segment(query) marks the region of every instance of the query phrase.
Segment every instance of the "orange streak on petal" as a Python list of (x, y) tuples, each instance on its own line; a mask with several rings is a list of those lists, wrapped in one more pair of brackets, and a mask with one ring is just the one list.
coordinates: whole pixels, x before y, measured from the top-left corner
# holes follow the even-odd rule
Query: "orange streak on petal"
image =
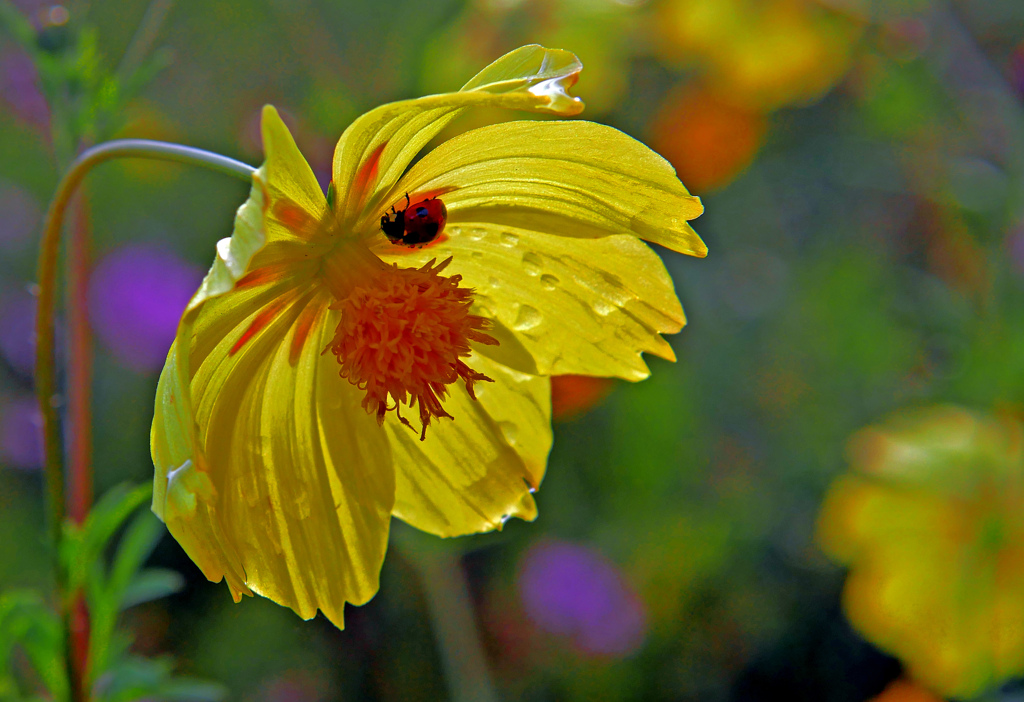
[(294, 297), (294, 295), (286, 295), (276, 300), (264, 309), (255, 317), (241, 337), (239, 338), (229, 351), (229, 355), (233, 355), (238, 352), (241, 348), (282, 311), (285, 307)]
[[(451, 185), (420, 192), (414, 194), (410, 194), (410, 198), (413, 203), (435, 198), (442, 196), (457, 189), (457, 186)], [(403, 194), (403, 202), (404, 200), (404, 192)]]
[(237, 289), (258, 285), (278, 280), (284, 277), (286, 268), (282, 266), (267, 266), (252, 271), (244, 276), (236, 282), (235, 287)]
[(324, 305), (311, 301), (307, 301), (306, 305), (295, 324), (295, 331), (292, 341), (289, 356), (289, 363), (293, 366), (296, 364), (306, 341), (314, 324), (322, 311)]
[(374, 149), (374, 150), (360, 167), (354, 179), (353, 186), (353, 190), (357, 193), (360, 200), (362, 199), (370, 183), (376, 178), (379, 167), (379, 163), (382, 153), (388, 142), (386, 141)]
[(272, 215), (292, 233), (305, 239), (309, 239), (316, 231), (317, 222), (315, 218), (294, 202), (285, 198), (279, 198), (272, 204)]

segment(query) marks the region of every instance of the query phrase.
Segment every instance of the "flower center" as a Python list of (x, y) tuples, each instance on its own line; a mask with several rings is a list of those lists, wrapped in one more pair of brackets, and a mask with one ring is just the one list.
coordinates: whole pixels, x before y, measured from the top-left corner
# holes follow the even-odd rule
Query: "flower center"
[(450, 258), (436, 265), (434, 259), (419, 269), (383, 266), (361, 280), (331, 308), (341, 309), (341, 319), (328, 349), (338, 358), (341, 376), (366, 392), (362, 405), (382, 425), (387, 411), (394, 410), (399, 420), (408, 427), (412, 425), (400, 414), (399, 405), (418, 406), (422, 441), (432, 417), (451, 417), (441, 405), (448, 392), (447, 386), (461, 378), (470, 396), (475, 399), (473, 383), (492, 379), (468, 367), (461, 359), (470, 355), (470, 341), (492, 345), (499, 342), (484, 332), (489, 326), (489, 320), (469, 313), (474, 291), (460, 286), (461, 275), (443, 276), (439, 273), (451, 262)]

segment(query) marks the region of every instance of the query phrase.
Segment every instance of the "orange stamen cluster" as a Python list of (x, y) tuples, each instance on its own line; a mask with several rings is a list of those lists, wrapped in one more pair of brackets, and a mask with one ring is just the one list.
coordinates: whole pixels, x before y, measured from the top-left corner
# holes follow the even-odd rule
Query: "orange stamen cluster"
[(366, 393), (362, 406), (382, 425), (387, 411), (394, 410), (401, 423), (412, 426), (399, 412), (399, 404), (406, 403), (410, 408), (418, 403), (422, 440), (432, 417), (452, 418), (441, 405), (448, 392), (447, 386), (461, 378), (470, 396), (475, 399), (473, 383), (492, 379), (468, 367), (461, 359), (470, 355), (470, 341), (492, 345), (499, 342), (483, 332), (490, 326), (487, 319), (469, 313), (474, 291), (460, 286), (461, 275), (439, 276), (451, 258), (435, 266), (434, 259), (419, 269), (388, 266), (366, 279), (332, 307), (341, 310), (341, 319), (329, 349), (341, 364), (340, 374)]

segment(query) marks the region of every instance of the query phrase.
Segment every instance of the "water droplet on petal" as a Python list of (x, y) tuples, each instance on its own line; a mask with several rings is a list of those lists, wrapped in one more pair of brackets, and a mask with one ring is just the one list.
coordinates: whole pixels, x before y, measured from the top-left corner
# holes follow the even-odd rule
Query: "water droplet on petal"
[(499, 421), (498, 425), (505, 439), (511, 446), (515, 446), (517, 442), (519, 428), (515, 423), (508, 421)]
[(543, 261), (538, 254), (532, 252), (528, 252), (523, 255), (522, 261), (524, 269), (527, 274), (531, 276), (539, 276), (542, 271), (542, 265)]
[(445, 231), (449, 236), (453, 237), (457, 237), (462, 235), (462, 231), (461, 227), (455, 226), (448, 226)]
[(526, 331), (534, 328), (540, 325), (543, 320), (541, 313), (533, 307), (528, 305), (520, 305), (517, 316), (513, 325), (514, 329), (521, 331)]
[(485, 229), (481, 228), (470, 228), (466, 233), (467, 238), (474, 241), (479, 241), (485, 238), (487, 233)]
[(496, 316), (494, 312), (493, 301), (488, 295), (476, 294), (473, 301), (472, 310), (473, 313), (486, 317), (493, 318)]
[(489, 287), (493, 289), (499, 289), (502, 285), (501, 281), (496, 278), (492, 276), (489, 279), (488, 283)]
[(549, 274), (545, 274), (540, 277), (541, 286), (546, 290), (551, 291), (555, 290), (560, 280), (556, 276)]
[(597, 314), (603, 316), (607, 316), (615, 311), (616, 307), (603, 298), (599, 298), (592, 303), (592, 307)]
[(519, 241), (519, 236), (510, 232), (506, 232), (501, 234), (500, 240), (502, 245), (511, 248), (517, 246)]

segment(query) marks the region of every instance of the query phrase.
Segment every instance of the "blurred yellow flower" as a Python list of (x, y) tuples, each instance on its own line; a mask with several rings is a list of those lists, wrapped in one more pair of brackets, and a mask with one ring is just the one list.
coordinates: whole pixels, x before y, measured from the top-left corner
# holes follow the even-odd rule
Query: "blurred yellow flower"
[(790, 104), (812, 101), (826, 92), (845, 74), (850, 65), (853, 47), (862, 33), (862, 21), (813, 0), (666, 0), (655, 17), (661, 52), (670, 61), (701, 64), (708, 74), (708, 82), (734, 102), (759, 109), (773, 109)]
[[(265, 162), (254, 175), (250, 198), (238, 211), (232, 236), (218, 243), (215, 262), (184, 315), (159, 382), (152, 436), (155, 481), (153, 509), (209, 580), (226, 579), (232, 595), (260, 593), (310, 619), (319, 610), (341, 627), (345, 602), (363, 604), (376, 592), (392, 514), (440, 537), (498, 529), (512, 515), (532, 520), (537, 511), (531, 494), (543, 477), (551, 441), (549, 377), (553, 374), (606, 375), (637, 381), (650, 374), (640, 354), (674, 357), (661, 333), (676, 333), (686, 321), (661, 259), (637, 237), (701, 257), (707, 250), (687, 222), (703, 211), (664, 159), (617, 130), (585, 121), (513, 121), (476, 129), (445, 142), (409, 166), (423, 148), (466, 108), (487, 106), (574, 116), (583, 105), (567, 94), (582, 66), (572, 53), (528, 45), (497, 60), (458, 91), (384, 105), (358, 118), (343, 134), (335, 151), (332, 184), (326, 198), (275, 109), (265, 107), (262, 125)], [(447, 228), (423, 249), (394, 244), (380, 230), (393, 205), (403, 207), (438, 196), (447, 208)], [(403, 405), (414, 410), (419, 426), (400, 414)]]
[(819, 522), (821, 544), (832, 557), (850, 568), (843, 601), (850, 621), (872, 642), (902, 659), (912, 677), (940, 694), (969, 698), (1024, 671), (1024, 428), (1019, 420), (1006, 416), (989, 417), (949, 406), (896, 415), (880, 425), (863, 430), (850, 441), (849, 452), (853, 472), (837, 481), (827, 497)]

